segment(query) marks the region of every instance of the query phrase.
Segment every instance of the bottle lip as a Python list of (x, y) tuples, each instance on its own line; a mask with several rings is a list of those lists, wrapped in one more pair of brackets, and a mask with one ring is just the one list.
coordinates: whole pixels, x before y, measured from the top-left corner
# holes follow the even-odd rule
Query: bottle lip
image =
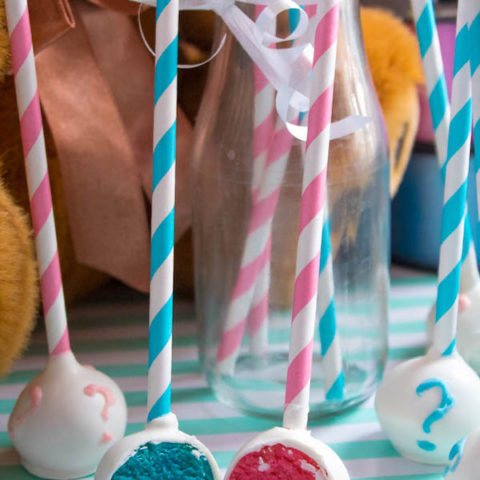
[[(453, 1), (449, 1), (441, 3), (435, 3), (435, 16), (437, 22), (455, 22), (457, 13), (457, 2)], [(414, 23), (414, 22), (411, 10), (403, 12), (403, 16), (404, 20), (410, 23)]]

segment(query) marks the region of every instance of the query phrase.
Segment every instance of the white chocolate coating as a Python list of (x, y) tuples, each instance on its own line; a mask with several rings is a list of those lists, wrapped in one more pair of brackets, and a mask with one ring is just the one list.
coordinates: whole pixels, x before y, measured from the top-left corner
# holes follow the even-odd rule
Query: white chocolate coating
[(178, 430), (178, 422), (176, 417), (172, 412), (147, 424), (146, 429), (139, 432), (125, 437), (113, 445), (107, 452), (102, 459), (97, 469), (95, 476), (95, 480), (110, 480), (115, 472), (131, 457), (140, 446), (149, 442), (158, 443), (166, 442), (179, 443), (187, 443), (192, 445), (205, 455), (210, 465), (215, 480), (220, 480), (221, 478), (217, 464), (211, 452), (199, 441), (195, 437), (186, 434)]
[(9, 430), (14, 446), (18, 452), (22, 463), (27, 470), (37, 476), (50, 479), (68, 479), (79, 478), (93, 473), (103, 455), (112, 444), (123, 436), (126, 428), (127, 414), (125, 399), (117, 384), (107, 376), (91, 367), (83, 367), (76, 360), (71, 352), (66, 352), (59, 355), (51, 356), (44, 371), (34, 378), (21, 393), (11, 414), (9, 421)]
[[(440, 357), (432, 351), (425, 355), (405, 362), (387, 373), (377, 392), (376, 401), (377, 416), (386, 434), (398, 451), (405, 457), (418, 462), (437, 465), (448, 465), (450, 451), (456, 443), (480, 425), (480, 379), (457, 353), (447, 357)], [(431, 433), (424, 432), (424, 422), (442, 403), (442, 389), (435, 387), (427, 388), (421, 395), (417, 394), (417, 386), (432, 379), (438, 379), (444, 384), (454, 403), (449, 407), (443, 417), (431, 422)], [(418, 446), (418, 441), (434, 443), (435, 447), (434, 451), (426, 451)]]
[(309, 431), (293, 429), (289, 429), (281, 427), (275, 427), (267, 431), (262, 432), (244, 445), (235, 456), (230, 465), (225, 476), (225, 480), (228, 480), (231, 473), (240, 459), (247, 454), (260, 450), (263, 446), (278, 444), (297, 449), (310, 457), (328, 472), (328, 476), (329, 480), (350, 480), (348, 472), (342, 461), (334, 451), (324, 443), (313, 437)]
[[(460, 299), (459, 306), (457, 330), (457, 348), (459, 352), (468, 364), (478, 373), (480, 373), (480, 281), (474, 288), (467, 293), (461, 294)], [(429, 312), (427, 323), (427, 327), (429, 342), (430, 344), (432, 340), (433, 327), (435, 320), (435, 306)]]
[(478, 480), (480, 473), (480, 428), (468, 436), (462, 452), (461, 452), (459, 457), (452, 459), (452, 462), (449, 467), (449, 471), (444, 480)]

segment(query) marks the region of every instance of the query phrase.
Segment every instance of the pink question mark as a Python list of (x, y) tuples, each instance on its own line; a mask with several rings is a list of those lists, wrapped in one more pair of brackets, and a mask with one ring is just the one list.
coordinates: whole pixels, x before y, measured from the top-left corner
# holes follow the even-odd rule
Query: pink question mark
[[(92, 397), (97, 394), (103, 396), (105, 403), (101, 413), (101, 416), (104, 421), (108, 421), (109, 413), (109, 408), (115, 404), (116, 400), (111, 390), (107, 387), (99, 386), (100, 385), (88, 384), (84, 389), (84, 393), (88, 396)], [(102, 434), (101, 443), (108, 443), (112, 441), (114, 436), (109, 432), (107, 431)]]

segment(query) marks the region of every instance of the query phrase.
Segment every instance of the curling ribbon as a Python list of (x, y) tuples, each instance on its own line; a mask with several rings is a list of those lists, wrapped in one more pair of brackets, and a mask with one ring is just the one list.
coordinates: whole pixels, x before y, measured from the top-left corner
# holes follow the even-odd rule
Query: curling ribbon
[[(298, 118), (298, 114), (308, 112), (313, 54), (312, 34), (308, 16), (301, 6), (293, 0), (180, 0), (180, 10), (212, 10), (221, 17), (233, 35), (269, 81), (277, 92), (276, 105), (278, 114), (292, 135), (302, 141), (306, 141), (308, 127), (289, 122), (289, 118)], [(354, 115), (333, 123), (331, 130), (331, 139), (347, 136), (371, 121), (368, 117)], [(287, 37), (276, 37), (276, 18), (284, 11), (297, 12), (298, 23)], [(266, 6), (254, 22), (236, 3)], [(156, 7), (156, 0), (131, 0), (137, 2)], [(292, 41), (292, 47), (274, 48), (277, 43)], [(301, 0), (302, 5), (316, 4), (316, 0)]]

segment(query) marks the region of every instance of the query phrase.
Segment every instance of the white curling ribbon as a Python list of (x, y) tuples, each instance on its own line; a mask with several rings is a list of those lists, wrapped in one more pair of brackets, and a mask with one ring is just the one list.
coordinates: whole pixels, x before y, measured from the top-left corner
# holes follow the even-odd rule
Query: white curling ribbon
[[(313, 44), (305, 42), (286, 48), (272, 48), (272, 44), (288, 41), (303, 40), (309, 37), (310, 22), (306, 13), (294, 0), (179, 0), (179, 10), (213, 10), (219, 15), (240, 44), (277, 92), (276, 106), (277, 112), (291, 134), (297, 139), (305, 141), (307, 137), (307, 126), (292, 123), (287, 119), (293, 117), (292, 112), (303, 113), (308, 112), (313, 56)], [(331, 138), (338, 138), (351, 134), (371, 121), (369, 117), (351, 116), (331, 124)], [(299, 21), (288, 37), (276, 37), (277, 15), (289, 10), (296, 10), (299, 15)], [(255, 22), (237, 6), (236, 2), (254, 5), (265, 6)], [(155, 7), (157, 0), (130, 0)], [(318, 0), (301, 0), (302, 5), (316, 5)]]

